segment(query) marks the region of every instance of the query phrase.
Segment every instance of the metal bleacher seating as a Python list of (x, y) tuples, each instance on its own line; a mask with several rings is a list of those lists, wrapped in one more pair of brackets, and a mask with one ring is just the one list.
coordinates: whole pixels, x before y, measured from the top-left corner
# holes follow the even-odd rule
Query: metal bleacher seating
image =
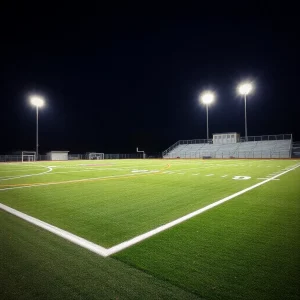
[(200, 158), (204, 157), (219, 158), (287, 158), (291, 157), (291, 153), (292, 139), (275, 139), (273, 140), (265, 140), (251, 141), (227, 144), (214, 144), (205, 142), (197, 143), (189, 143), (192, 141), (187, 141), (186, 145), (183, 141), (178, 142), (163, 153), (163, 158)]

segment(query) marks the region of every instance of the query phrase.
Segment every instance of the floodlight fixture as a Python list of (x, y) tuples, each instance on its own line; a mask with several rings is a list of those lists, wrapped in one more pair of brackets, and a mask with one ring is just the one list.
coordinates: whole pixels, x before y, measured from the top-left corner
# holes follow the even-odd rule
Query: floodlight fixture
[(203, 92), (200, 96), (200, 99), (203, 104), (208, 105), (214, 102), (215, 98), (215, 94), (211, 91), (207, 91)]
[(253, 86), (251, 82), (243, 82), (245, 83), (241, 83), (238, 87), (238, 90), (239, 94), (243, 95), (247, 95), (251, 93), (253, 89)]
[(30, 101), (33, 106), (40, 107), (44, 106), (45, 101), (44, 100), (41, 96), (36, 95), (32, 95), (31, 97), (30, 95)]

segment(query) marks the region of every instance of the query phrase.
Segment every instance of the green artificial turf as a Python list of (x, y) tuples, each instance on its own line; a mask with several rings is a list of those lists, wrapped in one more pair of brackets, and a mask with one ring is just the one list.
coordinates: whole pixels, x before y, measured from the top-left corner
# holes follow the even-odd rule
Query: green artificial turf
[(300, 221), (299, 217), (300, 207), (300, 168), (280, 177), (280, 181), (272, 181), (233, 200), (143, 242), (114, 255), (119, 259), (158, 277), (194, 292), (205, 299), (299, 299), (300, 295), (299, 285), (300, 273)]
[(13, 216), (0, 210), (0, 299), (6, 300), (27, 299), (109, 299), (200, 299), (195, 295), (185, 291), (167, 282), (158, 279), (150, 275), (110, 258), (105, 259), (66, 241)]
[[(108, 177), (104, 180), (96, 180), (0, 191), (0, 202), (35, 217), (106, 247), (110, 247), (164, 224), (261, 181), (257, 179), (274, 172), (279, 172), (287, 166), (296, 164), (292, 161), (263, 160), (253, 161), (199, 161), (142, 161), (134, 160), (130, 161), (119, 161), (109, 166), (98, 167), (96, 171), (91, 167), (82, 170), (78, 162), (56, 163), (57, 167), (49, 174), (44, 175), (18, 178), (0, 182), (0, 189), (12, 185), (46, 182), (52, 183), (73, 180), (130, 174), (136, 169), (161, 170), (169, 164), (169, 168), (164, 171), (174, 173), (137, 174), (133, 176), (119, 177)], [(250, 180), (233, 180), (232, 177), (239, 175), (251, 176)], [(23, 168), (28, 168), (30, 174), (30, 164)], [(19, 165), (12, 167), (22, 169)], [(33, 164), (31, 168), (37, 167)], [(10, 167), (6, 165), (6, 169)]]
[[(0, 299), (148, 299), (192, 299), (197, 296), (204, 299), (299, 299), (300, 258), (298, 254), (300, 243), (299, 228), (300, 172), (299, 168), (225, 203), (119, 253), (112, 258), (103, 258), (5, 213), (0, 210), (0, 280), (1, 284)], [(290, 160), (117, 160), (90, 162), (80, 161), (24, 164), (0, 164), (0, 202), (106, 247), (112, 246), (157, 227), (264, 180), (299, 162)], [(52, 183), (46, 186), (23, 187), (27, 184)], [(139, 174), (141, 170), (158, 171), (152, 174)], [(250, 176), (244, 180), (234, 180), (235, 176)], [(46, 174), (39, 174), (47, 170), (54, 169)]]

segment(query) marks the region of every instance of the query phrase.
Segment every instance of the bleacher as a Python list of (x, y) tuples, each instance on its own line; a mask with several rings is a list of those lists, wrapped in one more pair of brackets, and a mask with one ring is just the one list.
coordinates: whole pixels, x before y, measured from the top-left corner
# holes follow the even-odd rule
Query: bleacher
[(216, 158), (226, 158), (233, 157), (235, 154), (239, 146), (239, 144), (237, 143), (233, 143), (231, 144), (226, 144), (222, 145), (216, 153)]
[(201, 140), (183, 141), (179, 141), (163, 152), (163, 158), (201, 158), (205, 157), (218, 158), (291, 158), (292, 140), (292, 135), (279, 135), (277, 136), (267, 136), (268, 138), (266, 141), (266, 136), (258, 137), (249, 137), (248, 141), (243, 141), (244, 139), (237, 143), (219, 144), (213, 144), (212, 140), (208, 141)]

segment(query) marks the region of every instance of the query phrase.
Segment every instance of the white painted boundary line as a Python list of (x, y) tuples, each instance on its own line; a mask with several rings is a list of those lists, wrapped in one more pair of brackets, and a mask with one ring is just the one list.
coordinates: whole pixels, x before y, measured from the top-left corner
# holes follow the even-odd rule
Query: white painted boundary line
[(35, 218), (25, 214), (7, 206), (0, 203), (0, 208), (31, 223), (57, 235), (71, 242), (89, 250), (99, 255), (106, 257), (121, 251), (155, 235), (170, 228), (196, 216), (206, 211), (222, 204), (234, 198), (260, 186), (285, 174), (299, 167), (300, 163), (296, 165), (291, 167), (287, 170), (281, 173), (236, 193), (222, 199), (193, 212), (168, 223), (164, 225), (158, 227), (150, 231), (140, 235), (107, 249), (82, 238), (64, 230)]
[(57, 235), (71, 242), (89, 250), (99, 255), (103, 256), (107, 256), (107, 249), (104, 248), (100, 246), (82, 238), (64, 230), (35, 218), (23, 213), (16, 210), (0, 203), (0, 208), (26, 221), (44, 229)]

